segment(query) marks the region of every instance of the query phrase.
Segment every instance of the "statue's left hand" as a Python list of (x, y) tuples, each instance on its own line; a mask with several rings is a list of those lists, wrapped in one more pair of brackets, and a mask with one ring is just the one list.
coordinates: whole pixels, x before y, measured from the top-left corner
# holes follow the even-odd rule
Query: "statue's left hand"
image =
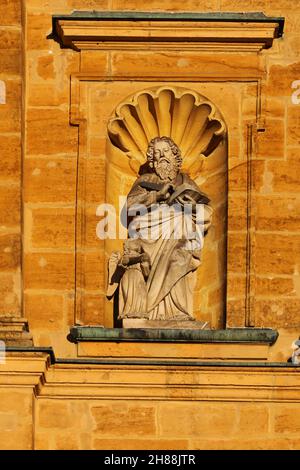
[(183, 205), (188, 204), (195, 204), (195, 202), (193, 198), (187, 194), (183, 194), (185, 195), (178, 196), (176, 199), (179, 203)]

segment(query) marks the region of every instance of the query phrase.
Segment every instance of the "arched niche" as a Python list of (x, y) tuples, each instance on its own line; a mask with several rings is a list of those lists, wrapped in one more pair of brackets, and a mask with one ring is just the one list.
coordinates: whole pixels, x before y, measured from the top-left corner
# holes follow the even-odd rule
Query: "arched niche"
[[(202, 254), (202, 263), (197, 272), (197, 278), (193, 301), (195, 319), (202, 321), (208, 321), (211, 328), (222, 328), (225, 323), (226, 295), (226, 234), (227, 212), (227, 150), (226, 125), (220, 112), (212, 102), (198, 92), (187, 88), (171, 86), (156, 86), (139, 91), (129, 96), (114, 109), (107, 125), (106, 170), (106, 203), (115, 207), (117, 212), (137, 177), (140, 166), (146, 162), (146, 153), (149, 141), (156, 136), (169, 136), (180, 148), (183, 158), (182, 170), (195, 180), (200, 187), (210, 198), (214, 213), (212, 226), (206, 238)], [(106, 239), (104, 245), (106, 260), (115, 249), (121, 251), (124, 240), (117, 235), (125, 232), (118, 219), (116, 239)], [(111, 325), (114, 315), (113, 304), (105, 300), (105, 318)]]

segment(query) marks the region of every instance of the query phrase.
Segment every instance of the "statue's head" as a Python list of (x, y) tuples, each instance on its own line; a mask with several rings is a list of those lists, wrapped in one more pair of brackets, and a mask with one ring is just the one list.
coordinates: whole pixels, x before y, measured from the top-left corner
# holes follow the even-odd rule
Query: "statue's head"
[(151, 140), (148, 147), (147, 154), (147, 160), (150, 167), (153, 168), (157, 175), (163, 180), (173, 180), (177, 175), (180, 170), (182, 161), (181, 153), (179, 148), (170, 137), (157, 137)]

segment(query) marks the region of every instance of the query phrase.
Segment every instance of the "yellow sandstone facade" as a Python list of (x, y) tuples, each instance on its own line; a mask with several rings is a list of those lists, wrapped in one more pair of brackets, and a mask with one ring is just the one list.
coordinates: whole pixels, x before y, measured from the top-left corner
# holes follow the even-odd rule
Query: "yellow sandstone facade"
[[(300, 37), (298, 31), (300, 4), (294, 0), (188, 0), (144, 1), (134, 0), (2, 0), (0, 8), (0, 339), (5, 342), (6, 355), (0, 366), (0, 449), (300, 449), (299, 369), (289, 361), (292, 343), (300, 335), (300, 215), (299, 153), (300, 149)], [(116, 336), (83, 341), (69, 334), (72, 327), (102, 326), (105, 331), (114, 327), (112, 305), (105, 299), (107, 260), (112, 250), (120, 247), (120, 241), (100, 241), (96, 235), (98, 205), (109, 201), (117, 206), (119, 194), (126, 195), (135, 177), (123, 161), (118, 168), (107, 150), (107, 122), (121, 103), (138, 92), (160, 87), (174, 90), (187, 89), (202, 95), (215, 106), (226, 124), (227, 140), (197, 169), (195, 179), (214, 203), (214, 221), (205, 246), (194, 295), (195, 319), (208, 322), (213, 331), (270, 329), (268, 339), (239, 340), (229, 335), (218, 341), (123, 340)]]

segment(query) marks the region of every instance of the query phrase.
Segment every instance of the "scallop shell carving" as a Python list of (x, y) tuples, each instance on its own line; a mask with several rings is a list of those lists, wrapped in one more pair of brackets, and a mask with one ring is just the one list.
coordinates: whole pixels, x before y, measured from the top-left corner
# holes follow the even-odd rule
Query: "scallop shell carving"
[(203, 157), (208, 157), (224, 138), (226, 131), (226, 126), (215, 106), (203, 96), (196, 92), (185, 88), (164, 86), (152, 88), (136, 93), (128, 98), (118, 106), (108, 123), (108, 152), (111, 163), (123, 170), (127, 168), (132, 173), (137, 174), (140, 166), (146, 162), (146, 153), (150, 140), (158, 136), (164, 136), (171, 137), (181, 150), (183, 161), (183, 170), (191, 174), (196, 174), (202, 167)]

